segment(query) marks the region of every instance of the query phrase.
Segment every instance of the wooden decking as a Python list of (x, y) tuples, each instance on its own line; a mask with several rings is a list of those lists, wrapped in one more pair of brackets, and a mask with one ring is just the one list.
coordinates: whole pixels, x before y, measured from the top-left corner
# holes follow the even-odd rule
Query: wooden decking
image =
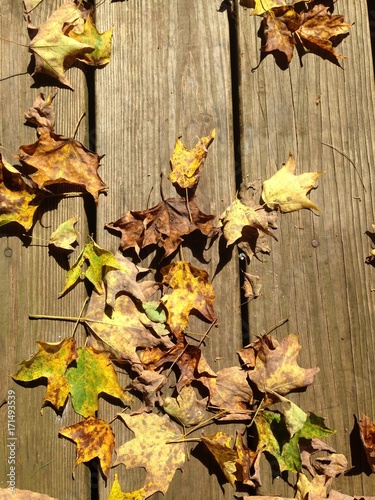
[[(335, 488), (349, 495), (375, 495), (375, 479), (368, 472), (361, 449), (356, 421), (362, 411), (375, 420), (375, 269), (364, 262), (371, 249), (371, 239), (365, 234), (375, 222), (374, 197), (375, 130), (374, 74), (369, 15), (366, 1), (339, 0), (334, 9), (355, 26), (337, 50), (346, 56), (341, 68), (310, 53), (303, 57), (301, 67), (296, 55), (287, 70), (281, 70), (270, 55), (258, 67), (260, 40), (257, 35), (260, 21), (234, 1), (235, 22), (219, 10), (220, 0), (137, 0), (97, 2), (96, 22), (100, 32), (114, 26), (112, 61), (103, 69), (88, 72), (76, 67), (67, 72), (75, 92), (60, 88), (54, 101), (57, 117), (56, 132), (70, 136), (83, 112), (87, 112), (76, 137), (103, 156), (100, 175), (109, 187), (108, 196), (101, 196), (97, 209), (88, 198), (66, 198), (43, 209), (29, 239), (2, 227), (0, 231), (0, 317), (2, 348), (0, 401), (6, 400), (8, 390), (15, 391), (17, 452), (16, 486), (64, 500), (107, 499), (116, 472), (125, 492), (143, 486), (144, 470), (112, 469), (106, 485), (95, 467), (78, 466), (72, 481), (76, 445), (57, 437), (60, 429), (82, 419), (68, 407), (61, 418), (49, 407), (39, 414), (46, 387), (24, 388), (9, 377), (17, 371), (17, 363), (30, 357), (36, 350), (36, 340), (56, 342), (73, 332), (71, 322), (31, 321), (28, 314), (78, 316), (87, 294), (82, 284), (59, 300), (67, 269), (50, 256), (45, 242), (58, 224), (77, 214), (80, 245), (70, 259), (73, 263), (88, 234), (94, 234), (99, 245), (115, 253), (120, 239), (103, 228), (129, 210), (142, 210), (159, 202), (160, 173), (169, 174), (169, 160), (178, 135), (190, 147), (216, 127), (217, 134), (210, 150), (197, 194), (202, 212), (220, 215), (233, 199), (241, 177), (264, 180), (274, 174), (292, 151), (297, 161), (297, 172), (323, 171), (318, 188), (310, 194), (320, 209), (320, 216), (306, 210), (284, 215), (279, 219), (278, 241), (271, 241), (271, 254), (251, 261), (248, 271), (261, 277), (263, 294), (241, 310), (240, 263), (236, 251), (214, 279), (220, 325), (205, 348), (205, 356), (214, 370), (238, 364), (237, 350), (285, 318), (289, 320), (273, 333), (279, 339), (297, 331), (301, 346), (300, 366), (321, 368), (315, 382), (306, 392), (293, 396), (303, 409), (325, 417), (327, 426), (338, 430), (328, 443), (346, 456), (353, 469), (335, 481)], [(51, 87), (35, 87), (27, 69), (30, 57), (27, 48), (0, 40), (1, 144), (9, 153), (35, 141), (35, 130), (24, 125), (24, 114), (40, 91), (49, 94)], [(165, 499), (217, 500), (234, 498), (233, 489), (206, 467), (207, 455), (200, 460), (193, 455), (182, 473), (178, 470)], [(21, 0), (0, 0), (0, 36), (27, 46), (29, 40)], [(261, 490), (256, 493), (294, 497), (293, 487), (282, 479), (271, 480), (271, 466), (264, 460)], [(1, 434), (0, 488), (6, 488), (8, 465), (6, 404), (0, 408)], [(59, 0), (44, 0), (31, 15), (36, 26), (63, 3)], [(118, 421), (113, 421), (117, 446), (134, 435)], [(97, 416), (110, 421), (117, 410), (102, 398)], [(204, 267), (213, 277), (219, 260), (215, 256)], [(173, 187), (164, 181), (165, 196), (174, 195)], [(202, 266), (196, 257), (184, 254), (193, 263)], [(232, 434), (236, 426), (229, 424), (224, 430)], [(85, 340), (82, 326), (77, 337)]]

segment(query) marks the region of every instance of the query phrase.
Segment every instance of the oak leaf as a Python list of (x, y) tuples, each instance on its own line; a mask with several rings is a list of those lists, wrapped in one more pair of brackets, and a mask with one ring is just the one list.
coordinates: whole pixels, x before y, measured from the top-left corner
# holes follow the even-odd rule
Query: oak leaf
[(18, 371), (12, 378), (17, 381), (28, 382), (41, 379), (47, 379), (47, 385), (44, 403), (49, 402), (59, 411), (64, 405), (70, 391), (70, 384), (67, 375), (67, 371), (68, 367), (78, 356), (75, 345), (75, 340), (72, 338), (67, 338), (59, 343), (55, 343), (37, 342), (38, 348), (38, 352), (28, 360), (24, 361), (20, 363), (21, 367)]
[(185, 261), (181, 261), (170, 264), (160, 270), (163, 277), (162, 283), (169, 286), (173, 290), (171, 294), (166, 294), (161, 298), (168, 312), (168, 317), (167, 322), (171, 329), (172, 333), (178, 334), (184, 330), (188, 324), (188, 319), (192, 310), (197, 311), (206, 319), (212, 322), (216, 321), (216, 318), (213, 306), (215, 298), (215, 293), (212, 286), (208, 281), (208, 275), (206, 271), (195, 267)]
[(271, 208), (277, 207), (283, 213), (299, 210), (305, 208), (319, 211), (318, 207), (310, 200), (305, 196), (309, 191), (314, 188), (317, 180), (323, 173), (317, 172), (304, 173), (298, 176), (294, 175), (295, 169), (295, 161), (291, 153), (286, 164), (268, 180), (264, 181), (263, 185), (262, 198), (267, 205)]
[(182, 188), (186, 189), (193, 188), (198, 182), (199, 177), (201, 173), (201, 168), (206, 157), (208, 148), (214, 139), (215, 137), (216, 131), (214, 128), (209, 136), (201, 138), (193, 149), (189, 150), (185, 147), (179, 138), (177, 139), (174, 151), (170, 161), (172, 172), (168, 175), (168, 179), (173, 183), (177, 183)]
[(375, 473), (375, 425), (369, 417), (362, 413), (359, 422), (360, 437), (365, 451), (368, 463), (372, 472)]
[(142, 305), (136, 304), (127, 294), (121, 294), (117, 296), (113, 310), (108, 311), (106, 307), (106, 302), (104, 294), (93, 293), (90, 299), (85, 321), (91, 331), (104, 344), (105, 348), (110, 350), (117, 358), (132, 364), (132, 369), (139, 374), (143, 371), (137, 350), (148, 347), (157, 346), (163, 346), (167, 349), (175, 345), (169, 340), (169, 332), (163, 324), (152, 322), (142, 309)]
[(77, 456), (75, 466), (89, 461), (95, 458), (98, 458), (104, 476), (107, 477), (111, 466), (113, 449), (115, 444), (115, 436), (109, 424), (103, 420), (92, 417), (86, 419), (76, 424), (61, 429), (59, 433), (62, 436), (75, 442), (77, 446)]
[(185, 198), (170, 198), (162, 201), (156, 206), (144, 211), (131, 211), (116, 221), (105, 225), (106, 228), (121, 233), (121, 237), (120, 246), (122, 251), (133, 247), (138, 255), (140, 250), (151, 245), (157, 245), (164, 248), (165, 253), (164, 257), (168, 256), (176, 250), (182, 241), (182, 237), (198, 230), (207, 237), (213, 233), (213, 222), (214, 216), (205, 214), (200, 211), (197, 205), (195, 196), (186, 201)]
[(125, 414), (118, 414), (118, 417), (122, 419), (128, 428), (135, 433), (135, 438), (119, 447), (116, 451), (117, 456), (114, 466), (118, 465), (122, 463), (129, 469), (139, 467), (146, 468), (145, 489), (147, 497), (158, 491), (166, 493), (175, 473), (176, 469), (182, 469), (185, 462), (185, 444), (182, 442), (172, 442), (181, 440), (183, 436), (174, 422), (171, 421), (167, 415), (162, 416), (144, 413), (143, 414), (130, 416)]
[(82, 53), (77, 55), (77, 59), (89, 65), (97, 67), (106, 65), (110, 62), (112, 44), (113, 28), (111, 28), (103, 33), (99, 33), (90, 15), (88, 15), (83, 26), (73, 26), (73, 28), (69, 27), (63, 31), (65, 34), (79, 42), (92, 48), (92, 51)]
[(272, 400), (277, 398), (277, 394), (285, 395), (294, 390), (305, 387), (313, 383), (315, 375), (319, 372), (319, 368), (313, 368), (305, 369), (300, 367), (297, 362), (297, 359), (301, 346), (298, 341), (298, 335), (292, 334), (285, 338), (278, 344), (274, 341), (275, 348), (271, 348), (268, 343), (267, 338), (262, 337), (259, 350), (256, 358), (255, 367), (248, 375), (251, 381), (255, 383), (260, 391), (266, 394)]
[(70, 366), (65, 374), (70, 386), (69, 390), (72, 398), (72, 404), (75, 411), (84, 417), (93, 416), (98, 408), (98, 398), (101, 393), (105, 393), (110, 395), (115, 398), (121, 399), (129, 403), (133, 399), (126, 395), (119, 384), (116, 372), (109, 358), (110, 352), (97, 352), (91, 347), (83, 347), (78, 349), (78, 357), (76, 360), (76, 366)]
[(84, 275), (92, 284), (98, 293), (103, 293), (104, 291), (102, 280), (106, 273), (112, 269), (121, 269), (121, 265), (112, 253), (102, 248), (91, 239), (86, 245), (85, 245), (76, 261), (67, 273), (64, 289), (60, 293), (60, 297), (74, 286), (81, 276), (83, 266), (87, 263), (88, 266), (84, 273)]
[(78, 221), (78, 216), (74, 216), (63, 223), (58, 226), (58, 227), (51, 235), (49, 240), (49, 244), (61, 249), (69, 251), (73, 251), (74, 249), (73, 243), (77, 241), (78, 232), (73, 228)]
[(29, 51), (33, 54), (35, 61), (35, 68), (33, 74), (39, 73), (43, 73), (57, 79), (64, 85), (71, 88), (71, 86), (65, 75), (65, 70), (72, 66), (79, 56), (94, 50), (91, 46), (69, 37), (64, 34), (64, 27), (69, 26), (75, 26), (79, 23), (84, 24), (83, 16), (79, 7), (71, 1), (67, 1), (54, 11), (47, 21), (46, 21), (37, 28), (32, 25), (28, 16), (28, 25), (32, 40), (29, 45)]
[(32, 189), (19, 171), (4, 160), (0, 153), (0, 226), (13, 222), (17, 223), (23, 227), (25, 231), (29, 231), (33, 225), (34, 217), (36, 211), (46, 195), (41, 191)]
[(98, 203), (99, 194), (107, 189), (106, 185), (99, 176), (97, 172), (99, 167), (99, 156), (95, 153), (90, 151), (78, 141), (58, 135), (43, 126), (39, 129), (39, 138), (35, 143), (21, 146), (19, 150), (19, 158), (26, 171), (29, 178), (41, 189), (47, 190), (52, 185), (70, 184), (84, 190), (92, 195), (96, 203)]
[(234, 487), (236, 482), (248, 485), (252, 487), (259, 487), (259, 481), (254, 482), (250, 474), (250, 470), (256, 460), (258, 453), (251, 450), (245, 446), (241, 435), (237, 432), (236, 441), (233, 449), (230, 445), (232, 437), (221, 431), (213, 435), (200, 437), (219, 465), (229, 483)]

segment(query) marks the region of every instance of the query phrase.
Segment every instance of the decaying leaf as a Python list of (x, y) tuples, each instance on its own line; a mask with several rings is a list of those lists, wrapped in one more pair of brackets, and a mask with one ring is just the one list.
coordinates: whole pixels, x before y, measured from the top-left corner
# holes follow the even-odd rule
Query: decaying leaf
[(260, 290), (262, 286), (260, 282), (260, 277), (249, 273), (244, 272), (244, 281), (243, 285), (244, 295), (250, 301), (257, 298), (260, 294)]
[(205, 318), (209, 321), (214, 322), (216, 318), (213, 307), (215, 295), (212, 285), (208, 281), (208, 275), (206, 271), (199, 269), (184, 261), (180, 261), (171, 264), (161, 269), (161, 273), (163, 277), (163, 284), (168, 286), (173, 290), (171, 294), (163, 295), (162, 300), (168, 312), (168, 317), (167, 321), (173, 333), (179, 333), (183, 331), (188, 324), (188, 318), (192, 310), (197, 311)]
[(47, 379), (47, 387), (44, 402), (49, 402), (59, 411), (64, 405), (70, 391), (70, 385), (66, 374), (68, 367), (78, 356), (75, 345), (75, 340), (72, 338), (67, 338), (59, 343), (55, 343), (37, 342), (38, 348), (38, 352), (28, 360), (22, 362), (19, 371), (11, 377), (17, 381), (28, 382), (41, 379)]
[(72, 404), (75, 411), (84, 417), (93, 416), (98, 408), (98, 398), (101, 393), (105, 393), (130, 403), (133, 399), (126, 395), (120, 386), (118, 380), (115, 370), (109, 359), (110, 353), (106, 352), (96, 352), (90, 347), (83, 347), (78, 349), (78, 356), (76, 360), (76, 366), (70, 366), (65, 374), (70, 386), (69, 390), (72, 398)]
[(83, 275), (92, 283), (98, 293), (103, 293), (104, 289), (102, 284), (103, 278), (107, 272), (113, 269), (121, 269), (121, 265), (114, 256), (113, 254), (97, 245), (91, 238), (90, 240), (84, 247), (76, 261), (67, 273), (64, 289), (60, 292), (60, 296), (64, 295), (69, 290), (70, 290), (81, 277), (82, 268), (86, 262), (88, 266)]
[(55, 113), (52, 104), (53, 97), (51, 93), (46, 99), (44, 94), (40, 93), (34, 101), (33, 105), (29, 109), (24, 115), (26, 120), (30, 123), (37, 127), (45, 127), (52, 131), (55, 125)]
[(23, 227), (25, 231), (29, 231), (33, 225), (35, 212), (45, 197), (45, 193), (31, 188), (18, 170), (5, 161), (0, 154), (0, 226), (13, 222), (17, 223)]
[(23, 490), (16, 488), (12, 488), (0, 488), (0, 498), (3, 500), (59, 500), (54, 497), (51, 497), (45, 494), (33, 492), (29, 490)]
[(286, 164), (268, 180), (264, 181), (263, 186), (262, 198), (267, 205), (271, 208), (277, 207), (283, 213), (299, 210), (305, 208), (319, 211), (318, 207), (310, 200), (305, 196), (309, 191), (314, 188), (317, 180), (322, 174), (321, 172), (314, 172), (306, 173), (296, 176), (294, 174), (296, 168), (294, 159), (291, 153)]
[(285, 0), (254, 0), (254, 4), (255, 4), (253, 12), (252, 10), (252, 15), (261, 15), (274, 8), (277, 7), (286, 5), (286, 4)]
[(375, 473), (375, 425), (369, 417), (362, 413), (361, 418), (359, 422), (359, 427), (361, 440), (365, 451), (368, 463), (372, 472)]
[(205, 412), (207, 405), (208, 398), (198, 399), (196, 392), (193, 387), (189, 385), (182, 388), (179, 394), (176, 398), (172, 397), (166, 397), (163, 402), (163, 408), (165, 412), (184, 426), (188, 427), (197, 425), (203, 421), (205, 417)]
[(201, 172), (201, 168), (206, 157), (208, 148), (214, 139), (216, 132), (215, 128), (209, 136), (201, 138), (193, 149), (189, 150), (185, 147), (179, 138), (177, 139), (174, 151), (170, 161), (172, 171), (167, 178), (173, 183), (177, 183), (182, 188), (192, 188), (197, 184)]
[(41, 189), (47, 190), (53, 185), (70, 184), (84, 190), (92, 195), (97, 204), (99, 195), (107, 189), (106, 185), (99, 176), (97, 172), (99, 167), (99, 156), (95, 153), (90, 151), (78, 141), (58, 135), (43, 126), (39, 129), (39, 138), (35, 143), (21, 146), (19, 150), (19, 158), (26, 171), (29, 178)]
[(73, 251), (74, 249), (73, 243), (76, 242), (78, 234), (74, 227), (78, 220), (78, 216), (73, 216), (73, 217), (59, 225), (57, 229), (52, 233), (49, 240), (49, 244), (61, 249), (69, 251)]
[(143, 405), (140, 410), (137, 410), (131, 414), (135, 414), (141, 413), (144, 411), (151, 411), (156, 402), (161, 406), (163, 406), (163, 400), (160, 393), (161, 389), (169, 382), (166, 376), (158, 373), (153, 370), (144, 370), (129, 384), (128, 389), (134, 389), (139, 392), (142, 396)]
[(119, 447), (116, 451), (117, 456), (114, 466), (118, 465), (122, 463), (129, 469), (138, 467), (142, 467), (146, 469), (145, 488), (147, 496), (151, 496), (155, 492), (159, 491), (165, 494), (175, 473), (176, 469), (182, 469), (185, 462), (185, 446), (183, 442), (173, 442), (181, 440), (182, 436), (177, 426), (167, 415), (161, 416), (146, 413), (131, 416), (122, 413), (117, 416), (123, 420), (127, 427), (135, 433), (135, 438)]
[(201, 439), (215, 459), (230, 484), (234, 487), (236, 481), (256, 488), (260, 485), (258, 481), (254, 481), (254, 477), (250, 477), (250, 470), (256, 460), (258, 453), (251, 450), (243, 443), (242, 435), (237, 433), (234, 449), (232, 449), (230, 445), (232, 437), (220, 431), (211, 436), (202, 436)]
[(205, 236), (209, 236), (213, 231), (213, 222), (214, 216), (205, 214), (200, 211), (197, 205), (195, 197), (190, 198), (188, 202), (182, 198), (172, 198), (162, 201), (154, 207), (143, 211), (131, 211), (116, 221), (105, 225), (106, 228), (121, 233), (121, 237), (120, 246), (123, 251), (129, 248), (134, 248), (138, 255), (140, 250), (151, 245), (157, 245), (164, 248), (165, 252), (164, 257), (168, 256), (174, 252), (182, 241), (182, 237), (198, 230)]
[(71, 440), (77, 444), (77, 457), (75, 465), (87, 462), (95, 458), (99, 458), (101, 469), (105, 477), (107, 477), (111, 466), (113, 449), (115, 444), (115, 436), (109, 424), (103, 420), (91, 417), (88, 418), (76, 424), (64, 428), (60, 430), (60, 435)]
[(302, 369), (297, 362), (297, 358), (301, 347), (298, 341), (298, 335), (292, 334), (282, 340), (275, 348), (271, 348), (265, 337), (262, 337), (256, 359), (255, 368), (248, 375), (252, 382), (256, 384), (259, 390), (268, 395), (271, 399), (275, 397), (275, 394), (285, 395), (294, 390), (305, 387), (313, 383), (315, 375), (319, 372), (319, 368)]

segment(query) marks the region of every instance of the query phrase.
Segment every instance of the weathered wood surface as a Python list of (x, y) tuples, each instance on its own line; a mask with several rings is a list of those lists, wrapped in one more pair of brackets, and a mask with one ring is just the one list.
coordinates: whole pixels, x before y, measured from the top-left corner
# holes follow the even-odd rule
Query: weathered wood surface
[[(281, 71), (269, 55), (255, 72), (251, 71), (259, 62), (258, 22), (243, 8), (238, 13), (240, 77), (242, 171), (249, 179), (268, 178), (287, 160), (289, 151), (293, 151), (297, 165), (297, 174), (307, 171), (322, 171), (318, 189), (311, 192), (311, 197), (321, 210), (319, 217), (306, 210), (279, 217), (279, 242), (272, 242), (272, 254), (268, 257), (251, 263), (250, 270), (262, 277), (264, 294), (250, 304), (249, 321), (252, 336), (267, 330), (286, 316), (290, 320), (275, 333), (280, 340), (289, 332), (298, 332), (302, 348), (300, 357), (302, 366), (320, 366), (320, 371), (313, 386), (297, 399), (303, 408), (325, 417), (328, 426), (337, 430), (337, 434), (328, 440), (337, 451), (346, 455), (349, 462), (356, 465), (352, 475), (342, 476), (336, 481), (336, 488), (347, 494), (375, 494), (375, 480), (360, 471), (367, 470), (361, 458), (361, 447), (353, 424), (361, 411), (373, 417), (375, 413), (374, 377), (375, 356), (374, 347), (374, 268), (363, 263), (372, 243), (364, 231), (370, 230), (374, 215), (374, 78), (366, 1), (354, 2), (343, 0), (335, 4), (335, 11), (343, 15), (348, 22), (355, 22), (350, 35), (337, 49), (349, 59), (342, 61), (342, 69), (313, 55), (304, 55), (301, 68), (296, 55), (288, 70)], [(267, 481), (261, 492), (292, 496), (292, 489), (278, 479), (272, 486)]]
[[(273, 334), (280, 339), (290, 332), (299, 332), (301, 347), (300, 365), (321, 367), (314, 385), (294, 399), (305, 409), (326, 417), (327, 425), (338, 430), (329, 442), (355, 466), (354, 474), (337, 479), (336, 488), (348, 494), (369, 495), (375, 492), (374, 477), (365, 475), (357, 433), (353, 432), (355, 416), (361, 411), (375, 418), (374, 377), (374, 268), (363, 263), (370, 250), (370, 239), (364, 234), (373, 224), (374, 104), (374, 82), (366, 1), (341, 0), (335, 7), (350, 21), (356, 21), (351, 34), (338, 49), (350, 58), (342, 62), (343, 70), (313, 55), (304, 56), (302, 69), (296, 58), (286, 72), (279, 69), (270, 55), (254, 73), (250, 70), (258, 64), (260, 43), (257, 32), (260, 20), (236, 4), (239, 74), (232, 79), (228, 15), (216, 12), (220, 2), (203, 0), (145, 1), (133, 0), (126, 2), (97, 2), (96, 19), (100, 32), (114, 24), (113, 56), (109, 66), (96, 72), (93, 90), (91, 130), (85, 121), (79, 129), (79, 139), (87, 144), (95, 138), (97, 153), (105, 154), (99, 174), (110, 187), (107, 197), (102, 196), (97, 210), (96, 232), (98, 244), (111, 251), (117, 250), (119, 239), (103, 229), (104, 224), (115, 220), (130, 209), (141, 210), (159, 202), (160, 172), (169, 173), (169, 160), (177, 135), (190, 147), (215, 127), (217, 131), (197, 193), (200, 206), (205, 213), (219, 214), (232, 201), (236, 188), (235, 148), (241, 151), (241, 170), (250, 180), (271, 177), (293, 150), (297, 163), (297, 172), (323, 170), (318, 189), (310, 195), (321, 209), (319, 218), (306, 210), (279, 218), (278, 242), (271, 242), (272, 252), (261, 261), (253, 260), (248, 271), (261, 276), (264, 294), (250, 304), (248, 322), (252, 339), (287, 316), (290, 321)], [(28, 313), (78, 316), (85, 294), (82, 285), (62, 299), (56, 299), (65, 279), (65, 271), (49, 254), (44, 241), (58, 224), (75, 214), (80, 215), (81, 246), (95, 215), (80, 198), (61, 201), (58, 210), (45, 210), (34, 228), (32, 245), (24, 246), (12, 228), (2, 227), (0, 240), (2, 364), (0, 401), (5, 398), (9, 389), (16, 391), (17, 487), (48, 494), (61, 500), (107, 498), (116, 471), (125, 492), (142, 486), (143, 470), (126, 471), (121, 465), (112, 471), (106, 485), (100, 477), (91, 479), (86, 465), (77, 466), (75, 482), (70, 478), (75, 458), (75, 444), (57, 438), (59, 429), (81, 419), (69, 411), (59, 420), (52, 409), (46, 407), (42, 417), (39, 412), (45, 388), (24, 389), (8, 377), (17, 370), (16, 363), (35, 353), (35, 340), (56, 341), (72, 332), (71, 324), (29, 321)], [(39, 92), (50, 93), (50, 87), (31, 88), (32, 80), (25, 72), (30, 58), (27, 49), (0, 40), (1, 145), (13, 152), (36, 139), (35, 131), (23, 125), (23, 115)], [(204, 354), (214, 370), (237, 364), (236, 350), (241, 346), (241, 327), (238, 260), (235, 255), (214, 279), (220, 327), (212, 334)], [(214, 474), (210, 475), (198, 459), (193, 456), (182, 474), (178, 471), (165, 498), (230, 499), (234, 493), (226, 484), (222, 491)], [(76, 92), (60, 89), (56, 98), (57, 132), (70, 135), (83, 110), (88, 109), (86, 81), (80, 69), (74, 68), (67, 72)], [(20, 1), (0, 0), (0, 36), (22, 43), (29, 43)], [(1, 430), (0, 487), (6, 487), (7, 461), (7, 405), (0, 408)], [(265, 473), (261, 492), (293, 497), (293, 490), (279, 479), (272, 484)], [(62, 1), (42, 2), (32, 17), (35, 24), (45, 19)], [(119, 422), (114, 422), (117, 446), (134, 435)], [(239, 116), (232, 117), (232, 81), (239, 84)], [(98, 417), (113, 418), (117, 409), (102, 401)], [(215, 249), (207, 269), (212, 277), (217, 264)], [(174, 196), (174, 190), (164, 176), (163, 186), (166, 196)], [(238, 143), (234, 141), (233, 126), (238, 118), (241, 125)], [(11, 258), (3, 253), (11, 247)], [(192, 257), (197, 267), (204, 265)]]

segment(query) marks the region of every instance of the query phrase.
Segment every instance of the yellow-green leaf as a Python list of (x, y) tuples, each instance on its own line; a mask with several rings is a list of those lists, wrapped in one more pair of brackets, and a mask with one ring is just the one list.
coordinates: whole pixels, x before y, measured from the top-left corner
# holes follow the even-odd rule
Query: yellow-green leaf
[(74, 251), (74, 247), (72, 245), (77, 239), (78, 233), (74, 227), (78, 220), (78, 216), (75, 216), (59, 225), (57, 229), (52, 233), (49, 240), (49, 244), (62, 249), (70, 251)]

